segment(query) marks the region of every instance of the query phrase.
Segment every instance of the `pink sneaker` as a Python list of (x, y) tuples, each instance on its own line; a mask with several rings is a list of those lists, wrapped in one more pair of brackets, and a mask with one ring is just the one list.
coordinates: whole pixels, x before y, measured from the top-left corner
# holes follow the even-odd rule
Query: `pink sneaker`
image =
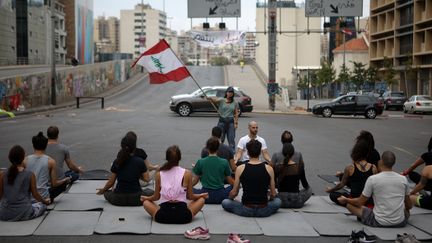
[(238, 234), (230, 233), (228, 236), (227, 243), (250, 243), (250, 240), (246, 239), (244, 239), (242, 235)]
[(189, 239), (206, 240), (208, 240), (210, 237), (209, 230), (201, 227), (197, 227), (191, 230), (187, 230), (184, 234), (185, 237)]

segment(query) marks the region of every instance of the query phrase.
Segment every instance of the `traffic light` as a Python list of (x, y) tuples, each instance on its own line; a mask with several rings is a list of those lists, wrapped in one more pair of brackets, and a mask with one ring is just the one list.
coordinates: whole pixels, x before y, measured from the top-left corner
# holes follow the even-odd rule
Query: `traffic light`
[(206, 23), (203, 23), (203, 29), (209, 29), (210, 27), (210, 26), (208, 22), (204, 22)]
[(219, 29), (223, 29), (222, 30), (226, 28), (226, 24), (224, 22), (220, 22), (222, 23), (219, 23)]

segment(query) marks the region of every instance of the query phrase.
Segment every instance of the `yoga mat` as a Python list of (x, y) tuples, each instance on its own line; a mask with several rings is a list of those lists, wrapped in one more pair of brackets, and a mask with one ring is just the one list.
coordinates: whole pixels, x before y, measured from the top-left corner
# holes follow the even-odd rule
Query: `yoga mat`
[(96, 227), (100, 214), (100, 212), (69, 212), (51, 211), (35, 232), (34, 235), (48, 235), (52, 236), (59, 235), (72, 235), (76, 236), (81, 235), (92, 235), (95, 227)]
[(152, 220), (150, 216), (144, 210), (136, 211), (128, 210), (130, 211), (104, 211), (101, 215), (94, 231), (95, 233), (102, 234), (115, 234), (119, 233), (136, 234), (149, 234), (150, 232)]

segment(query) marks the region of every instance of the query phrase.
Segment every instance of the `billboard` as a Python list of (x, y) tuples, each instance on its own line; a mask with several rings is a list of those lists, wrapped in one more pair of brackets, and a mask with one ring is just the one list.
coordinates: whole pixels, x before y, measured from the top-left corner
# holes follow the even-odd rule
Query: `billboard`
[(75, 0), (75, 31), (76, 35), (75, 44), (75, 55), (79, 61), (80, 64), (89, 64), (93, 63), (93, 4), (93, 0)]

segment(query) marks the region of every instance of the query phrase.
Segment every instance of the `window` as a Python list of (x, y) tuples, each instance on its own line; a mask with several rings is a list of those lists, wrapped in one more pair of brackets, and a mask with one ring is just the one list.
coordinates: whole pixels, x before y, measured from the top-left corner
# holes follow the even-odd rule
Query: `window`
[(408, 25), (413, 23), (413, 7), (412, 5), (400, 9), (400, 26)]
[(205, 92), (207, 96), (211, 97), (215, 97), (217, 93), (217, 90), (210, 90)]
[(407, 54), (412, 52), (413, 46), (413, 35), (405, 35), (400, 37), (400, 54)]

